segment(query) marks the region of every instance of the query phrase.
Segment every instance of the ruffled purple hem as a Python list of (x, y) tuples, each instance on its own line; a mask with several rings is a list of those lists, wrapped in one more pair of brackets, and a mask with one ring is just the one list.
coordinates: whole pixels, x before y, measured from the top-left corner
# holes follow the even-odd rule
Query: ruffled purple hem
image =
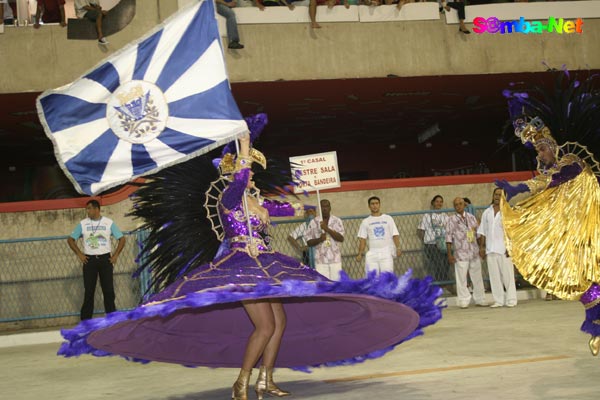
[[(593, 322), (596, 321), (600, 321), (600, 304), (596, 304), (595, 306), (585, 310), (586, 317), (581, 327), (581, 330), (586, 333), (590, 334), (593, 336), (600, 336), (600, 324)], [(590, 304), (597, 301), (600, 297), (600, 287), (597, 283), (593, 283), (587, 291), (583, 293), (579, 300), (586, 307)]]
[[(90, 354), (97, 356), (120, 355), (128, 360), (144, 363), (155, 361), (174, 362), (189, 366), (236, 366), (232, 364), (207, 361), (181, 361), (164, 356), (150, 357), (143, 356), (145, 350), (136, 348), (138, 342), (134, 342), (132, 351), (108, 351), (98, 348), (97, 343), (105, 342), (108, 349), (111, 344), (120, 340), (128, 340), (134, 330), (139, 328), (139, 322), (161, 324), (167, 320), (183, 332), (184, 323), (213, 311), (215, 316), (226, 315), (234, 310), (244, 311), (239, 302), (243, 300), (265, 298), (280, 298), (286, 308), (294, 309), (296, 314), (302, 309), (311, 310), (299, 318), (288, 318), (288, 326), (284, 338), (299, 344), (311, 337), (310, 328), (297, 321), (309, 317), (316, 317), (323, 305), (342, 304), (341, 310), (353, 310), (345, 314), (357, 315), (358, 311), (364, 314), (363, 320), (355, 317), (362, 329), (372, 321), (374, 326), (382, 321), (389, 326), (398, 327), (398, 333), (390, 343), (390, 338), (372, 338), (370, 334), (378, 335), (380, 329), (363, 337), (347, 337), (347, 346), (368, 349), (348, 357), (338, 357), (334, 354), (351, 354), (345, 351), (317, 356), (313, 358), (300, 357), (301, 363), (295, 363), (292, 357), (279, 366), (306, 371), (311, 367), (349, 365), (380, 357), (401, 343), (423, 334), (423, 329), (441, 319), (441, 311), (446, 305), (438, 300), (443, 290), (431, 284), (432, 278), (412, 279), (410, 271), (399, 278), (389, 272), (376, 276), (371, 273), (367, 279), (351, 280), (344, 274), (339, 281), (313, 282), (286, 280), (280, 285), (259, 284), (246, 286), (230, 285), (197, 293), (190, 293), (184, 297), (157, 304), (146, 304), (129, 311), (118, 311), (101, 318), (83, 321), (76, 328), (60, 331), (66, 340), (61, 346), (57, 354), (68, 357)], [(152, 350), (159, 346), (162, 336), (151, 336)], [(205, 321), (191, 328), (206, 329)], [(280, 358), (286, 358), (283, 342)], [(165, 345), (163, 350), (168, 353), (171, 344)], [(322, 302), (311, 308), (311, 302)], [(240, 341), (240, 337), (232, 339), (231, 343)], [(233, 320), (238, 324), (239, 315)], [(215, 321), (215, 326), (219, 325), (220, 321)], [(369, 348), (369, 339), (373, 343)], [(362, 308), (355, 306), (360, 303)]]
[(600, 336), (600, 324), (597, 322), (600, 321), (600, 304), (586, 310), (586, 317), (581, 327), (581, 331), (592, 335), (593, 336)]

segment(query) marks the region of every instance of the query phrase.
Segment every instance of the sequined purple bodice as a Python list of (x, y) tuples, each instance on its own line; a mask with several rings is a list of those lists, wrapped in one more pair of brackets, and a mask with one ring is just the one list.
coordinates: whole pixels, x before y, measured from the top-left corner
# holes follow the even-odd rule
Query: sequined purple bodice
[[(244, 237), (248, 238), (248, 224), (241, 201), (238, 205), (228, 212), (224, 212), (227, 210), (221, 210), (220, 215), (226, 239), (230, 240)], [(252, 228), (252, 237), (261, 239), (265, 243), (259, 245), (259, 250), (263, 251), (267, 251), (271, 250), (269, 246), (269, 239), (267, 230), (268, 226), (263, 223), (257, 215), (251, 214), (250, 216), (250, 220)], [(230, 242), (230, 248), (245, 247), (245, 242)]]
[[(229, 248), (242, 248), (246, 247), (248, 235), (248, 226), (242, 200), (243, 195), (249, 179), (249, 169), (243, 169), (234, 175), (234, 179), (225, 190), (222, 197), (219, 212), (226, 239), (229, 241)], [(271, 251), (269, 244), (268, 225), (262, 222), (258, 215), (251, 213), (250, 218), (253, 238), (260, 239), (258, 247), (259, 251)], [(293, 216), (295, 213), (294, 207), (289, 203), (266, 199), (262, 199), (259, 195), (256, 199), (259, 205), (268, 211), (269, 216)]]
[(596, 302), (600, 299), (600, 287), (597, 283), (593, 283), (589, 289), (581, 296), (580, 300), (584, 305)]

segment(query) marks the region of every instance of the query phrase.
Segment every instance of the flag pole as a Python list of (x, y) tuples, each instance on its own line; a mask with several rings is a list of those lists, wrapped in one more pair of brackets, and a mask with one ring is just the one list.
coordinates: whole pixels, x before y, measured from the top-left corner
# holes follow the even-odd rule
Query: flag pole
[[(251, 224), (250, 217), (247, 200), (248, 191), (247, 186), (244, 190), (242, 199), (244, 211), (247, 219), (247, 225), (249, 238), (247, 246), (248, 250), (251, 255), (257, 255), (253, 253), (253, 232)], [(235, 142), (237, 156), (239, 157), (240, 153), (239, 138), (236, 137)]]
[(319, 216), (321, 219), (322, 220), (323, 218), (321, 206), (320, 195), (319, 189), (317, 188), (315, 188), (317, 196), (317, 201), (319, 212)]

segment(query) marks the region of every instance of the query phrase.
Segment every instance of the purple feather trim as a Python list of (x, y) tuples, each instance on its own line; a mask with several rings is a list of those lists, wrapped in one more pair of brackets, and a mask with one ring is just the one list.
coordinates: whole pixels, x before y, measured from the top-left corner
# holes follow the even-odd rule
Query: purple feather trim
[[(349, 365), (363, 362), (369, 359), (379, 358), (401, 343), (423, 334), (423, 329), (441, 319), (442, 311), (446, 306), (440, 298), (443, 289), (432, 285), (432, 278), (412, 279), (412, 270), (399, 277), (391, 273), (376, 275), (373, 271), (366, 279), (352, 280), (346, 275), (342, 274), (340, 281), (329, 281), (313, 282), (290, 280), (283, 281), (281, 285), (259, 284), (252, 286), (244, 286), (232, 285), (222, 288), (189, 294), (183, 298), (158, 304), (143, 305), (129, 311), (119, 311), (109, 314), (105, 317), (83, 321), (73, 329), (62, 330), (61, 334), (67, 340), (60, 347), (58, 354), (67, 357), (78, 356), (82, 354), (91, 354), (95, 356), (109, 356), (116, 355), (95, 348), (88, 344), (87, 339), (91, 333), (110, 327), (125, 321), (157, 317), (165, 318), (178, 310), (189, 308), (199, 308), (212, 305), (238, 302), (243, 300), (262, 298), (288, 298), (307, 297), (326, 294), (356, 294), (367, 295), (401, 303), (413, 309), (421, 317), (418, 326), (411, 334), (393, 345), (360, 356), (313, 365), (297, 366), (292, 369), (308, 372), (310, 367)], [(145, 363), (150, 361), (136, 358), (123, 357), (130, 361)]]

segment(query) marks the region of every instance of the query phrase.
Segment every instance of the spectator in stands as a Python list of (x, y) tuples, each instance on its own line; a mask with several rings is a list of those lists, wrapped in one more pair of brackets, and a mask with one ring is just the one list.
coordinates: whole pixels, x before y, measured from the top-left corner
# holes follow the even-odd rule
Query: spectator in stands
[(393, 258), (400, 256), (402, 252), (400, 248), (399, 233), (396, 225), (392, 217), (386, 214), (381, 213), (380, 206), (380, 200), (377, 196), (373, 196), (368, 199), (368, 204), (370, 211), (370, 216), (366, 218), (362, 221), (358, 231), (359, 245), (358, 254), (356, 258), (358, 262), (361, 262), (368, 240), (368, 245), (369, 249), (365, 257), (365, 269), (367, 274), (371, 271), (376, 271), (377, 273), (388, 272), (394, 273), (394, 265)]
[[(125, 244), (125, 238), (115, 223), (110, 219), (101, 215), (99, 202), (95, 200), (89, 200), (86, 205), (87, 217), (78, 224), (67, 240), (69, 246), (83, 264), (84, 300), (81, 310), (81, 320), (91, 319), (93, 315), (95, 290), (99, 277), (104, 300), (105, 313), (110, 313), (116, 311), (113, 277), (114, 266)], [(117, 249), (111, 255), (111, 235), (118, 240)], [(83, 252), (78, 248), (76, 240), (83, 236)]]
[(288, 237), (288, 241), (296, 251), (302, 254), (302, 262), (306, 265), (313, 266), (313, 248), (309, 247), (307, 243), (307, 233), (309, 225), (316, 215), (316, 209), (310, 208), (305, 210), (305, 221), (299, 224)]
[(445, 9), (448, 13), (451, 9), (451, 8), (456, 9), (458, 13), (459, 23), (459, 32), (466, 34), (470, 34), (471, 33), (466, 27), (464, 23), (465, 15), (465, 4), (463, 0), (457, 0), (450, 2), (446, 2), (445, 0), (441, 0), (441, 4)]
[(318, 272), (329, 279), (338, 280), (342, 269), (341, 243), (344, 241), (344, 227), (341, 219), (335, 216), (331, 215), (331, 205), (329, 200), (322, 199), (320, 202), (322, 217), (318, 216), (313, 219), (309, 225), (307, 235), (308, 240), (307, 243), (309, 247), (315, 247), (315, 267)]
[[(402, 7), (404, 5), (410, 2), (409, 0), (399, 0), (397, 4), (397, 8), (399, 11)], [(387, 5), (387, 2), (386, 3)]]
[(295, 0), (288, 0), (290, 1), (284, 0), (262, 0), (262, 5), (266, 7), (279, 6), (283, 5), (288, 7), (290, 10), (294, 10), (295, 6), (291, 3)]
[(396, 4), (397, 9), (400, 10), (402, 7), (404, 5), (412, 1), (410, 0), (384, 0), (383, 2), (387, 5), (391, 5)]
[[(447, 261), (446, 235), (445, 228), (448, 217), (446, 213), (438, 212), (443, 208), (444, 200), (441, 195), (435, 195), (430, 203), (433, 212), (424, 214), (417, 229), (417, 236), (423, 241), (424, 245), (425, 262), (424, 264), (426, 274), (432, 276), (436, 282), (448, 282), (454, 279), (450, 274), (450, 266)], [(455, 294), (455, 290), (452, 284), (440, 285), (452, 294)]]
[[(310, 0), (309, 5), (309, 15), (311, 22), (311, 27), (314, 28), (322, 28), (316, 21), (317, 5), (326, 5), (330, 9), (337, 5), (341, 4), (341, 0)], [(346, 9), (350, 7), (348, 0), (344, 0), (344, 5)], [(380, 0), (375, 0), (378, 1)]]
[[(243, 49), (244, 45), (240, 43), (239, 33), (238, 32), (236, 16), (233, 10), (237, 5), (237, 0), (215, 0), (216, 2), (217, 13), (222, 16), (226, 19), (226, 26), (228, 42), (228, 49)], [(264, 6), (258, 2), (257, 6), (260, 10), (264, 10)]]
[(37, 29), (40, 27), (40, 22), (41, 20), (44, 24), (49, 23), (59, 23), (62, 28), (66, 26), (65, 12), (64, 8), (65, 0), (37, 0), (37, 7), (35, 19), (34, 28)]
[(4, 33), (4, 24), (8, 25), (12, 25), (13, 23), (14, 16), (13, 15), (12, 9), (8, 4), (8, 0), (0, 0), (0, 33)]
[(485, 293), (481, 269), (481, 264), (478, 245), (476, 238), (476, 231), (478, 227), (477, 221), (475, 217), (465, 211), (465, 203), (463, 197), (458, 197), (454, 199), (454, 208), (456, 212), (448, 218), (446, 225), (446, 232), (447, 252), (448, 262), (455, 267), (455, 273), (457, 296), (457, 301), (460, 308), (468, 308), (471, 299), (471, 295), (467, 287), (467, 275), (469, 275), (473, 284), (473, 298), (477, 306), (487, 306), (485, 299)]
[(508, 256), (504, 240), (504, 231), (502, 223), (502, 218), (500, 210), (500, 200), (503, 189), (497, 187), (493, 192), (493, 199), (492, 203), (483, 213), (478, 232), (480, 239), (479, 245), (481, 258), (486, 257), (489, 274), (490, 284), (494, 301), (491, 307), (494, 308), (505, 306), (512, 307), (516, 306), (517, 300), (516, 287), (514, 277), (514, 267), (511, 260)]
[(362, 4), (368, 6), (378, 6), (382, 4), (382, 0), (362, 0)]
[(75, 0), (75, 9), (77, 18), (84, 19), (84, 18), (92, 22), (95, 22), (98, 39), (98, 43), (102, 45), (106, 45), (109, 43), (104, 36), (102, 30), (103, 18), (107, 13), (107, 11), (102, 9), (97, 0)]

